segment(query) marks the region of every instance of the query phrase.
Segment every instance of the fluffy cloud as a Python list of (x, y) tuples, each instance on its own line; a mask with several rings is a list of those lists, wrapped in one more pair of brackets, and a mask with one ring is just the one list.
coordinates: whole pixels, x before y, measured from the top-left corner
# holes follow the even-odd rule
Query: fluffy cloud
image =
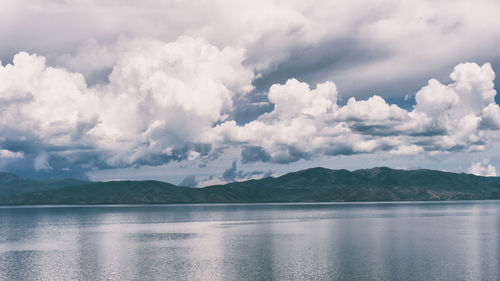
[[(41, 0), (35, 4), (26, 0), (3, 0), (0, 12), (0, 57), (4, 62), (0, 69), (0, 166), (12, 169), (32, 168), (34, 172), (53, 173), (70, 169), (82, 172), (94, 169), (161, 164), (172, 160), (207, 161), (218, 156), (229, 146), (241, 147), (241, 164), (259, 161), (283, 163), (325, 155), (345, 155), (363, 153), (381, 153), (390, 156), (434, 155), (455, 151), (476, 151), (486, 149), (497, 139), (500, 126), (500, 106), (494, 102), (494, 73), (490, 65), (462, 64), (456, 67), (449, 81), (442, 78), (459, 61), (500, 62), (498, 1), (454, 1), (453, 5), (446, 1), (408, 1), (384, 0), (368, 5), (362, 0), (316, 1), (312, 3), (297, 0), (215, 1), (100, 1), (96, 0), (74, 1)], [(409, 110), (390, 104), (388, 97), (401, 97), (415, 92), (416, 106)], [(338, 93), (337, 88), (349, 99), (344, 103)]]
[(131, 163), (141, 160), (146, 164), (150, 161), (155, 162), (150, 156), (174, 157), (174, 159), (195, 158), (207, 153), (207, 148), (200, 147), (200, 135), (215, 123), (223, 121), (232, 109), (232, 101), (235, 96), (244, 94), (252, 90), (252, 82), (254, 74), (243, 66), (244, 50), (228, 48), (220, 50), (201, 39), (194, 39), (183, 37), (172, 43), (167, 44), (157, 41), (137, 42), (132, 50), (125, 53), (120, 57), (109, 78), (110, 82), (106, 89), (109, 107), (101, 114), (103, 126), (101, 134), (111, 135), (112, 141), (105, 139), (99, 145), (113, 151), (118, 145), (122, 151), (133, 151), (127, 159), (120, 158), (109, 161), (123, 161)]
[(15, 152), (8, 150), (4, 149), (0, 149), (0, 158), (9, 159), (13, 159), (20, 158), (24, 157), (24, 153), (22, 152)]
[(292, 76), (311, 85), (332, 78), (346, 94), (366, 98), (374, 91), (392, 95), (404, 95), (401, 90), (414, 91), (429, 77), (441, 77), (450, 67), (463, 60), (496, 62), (500, 60), (500, 51), (496, 47), (500, 36), (498, 12), (500, 2), (486, 0), (474, 1), (458, 0), (451, 5), (446, 1), (407, 1), (385, 0), (367, 5), (366, 1), (350, 0), (305, 2), (296, 0), (260, 0), (250, 1), (224, 0), (183, 2), (158, 0), (136, 1), (101, 1), (97, 0), (71, 1), (40, 0), (36, 5), (26, 0), (3, 0), (0, 12), (0, 57), (5, 60), (22, 49), (48, 55), (49, 62), (58, 62), (73, 71), (83, 73), (89, 84), (101, 80), (114, 65), (121, 47), (114, 44), (120, 36), (153, 38), (169, 42), (180, 36), (204, 37), (218, 47), (231, 46), (248, 50), (246, 64), (264, 74), (261, 88), (267, 90), (271, 84), (283, 83)]
[(489, 159), (485, 159), (482, 161), (472, 163), (468, 170), (469, 173), (480, 176), (496, 176), (496, 169), (493, 165), (489, 164)]
[[(83, 75), (60, 67), (50, 67), (43, 56), (21, 52), (14, 57), (13, 63), (0, 66), (0, 130), (3, 161), (30, 164), (34, 171), (49, 173), (71, 169), (85, 172), (93, 169), (165, 164), (170, 161), (195, 161), (200, 158), (205, 162), (217, 157), (228, 147), (241, 147), (241, 163), (264, 162), (285, 163), (327, 155), (345, 155), (369, 153), (381, 153), (393, 156), (433, 155), (453, 151), (483, 151), (492, 140), (497, 139), (500, 126), (500, 107), (495, 103), (494, 74), (490, 64), (465, 63), (457, 65), (450, 76), (452, 82), (446, 85), (433, 78), (415, 94), (416, 104), (412, 110), (405, 110), (375, 95), (363, 100), (351, 98), (341, 105), (336, 85), (329, 81), (317, 84), (314, 88), (291, 77), (285, 84), (273, 84), (266, 95), (271, 108), (256, 119), (243, 125), (230, 118), (235, 111), (234, 101), (241, 100), (253, 90), (255, 68), (245, 64), (247, 57), (244, 49), (230, 47), (218, 48), (202, 38), (181, 37), (170, 43), (151, 39), (133, 40), (122, 38), (119, 45), (114, 46), (113, 52), (101, 52), (106, 56), (112, 53), (115, 58), (102, 64), (113, 64), (107, 82), (87, 85)], [(220, 180), (231, 180), (248, 176), (236, 170), (236, 162)]]
[(262, 115), (256, 120), (241, 126), (232, 121), (225, 122), (217, 126), (213, 132), (214, 138), (221, 142), (243, 143), (242, 157), (245, 162), (257, 161), (290, 162), (322, 155), (346, 155), (360, 153), (388, 152), (392, 155), (415, 155), (425, 153), (433, 154), (451, 151), (474, 151), (483, 150), (488, 141), (495, 138), (500, 116), (494, 98), (496, 93), (493, 82), (495, 75), (490, 64), (478, 65), (474, 63), (458, 64), (450, 76), (452, 83), (445, 85), (433, 79), (415, 95), (416, 104), (411, 112), (394, 105), (389, 105), (381, 96), (373, 96), (366, 100), (349, 99), (345, 105), (337, 105), (337, 91), (335, 85), (331, 82), (319, 84), (313, 90), (306, 84), (291, 78), (285, 85), (273, 85), (269, 92), (269, 99), (275, 106), (273, 111)]
[[(133, 40), (127, 43), (125, 50), (117, 55), (117, 60), (109, 77), (109, 83), (87, 87), (83, 75), (60, 68), (48, 67), (43, 57), (22, 52), (14, 56), (13, 63), (0, 67), (0, 109), (3, 115), (0, 121), (1, 145), (15, 153), (32, 154), (34, 169), (40, 171), (52, 169), (52, 158), (59, 157), (67, 160), (66, 166), (81, 165), (88, 169), (95, 165), (103, 167), (118, 167), (134, 165), (158, 165), (172, 160), (193, 159), (205, 156), (211, 151), (211, 144), (201, 142), (200, 135), (211, 128), (214, 123), (224, 121), (232, 110), (233, 99), (252, 90), (253, 72), (241, 65), (246, 56), (244, 50), (227, 47), (219, 49), (200, 38), (182, 37), (170, 43), (153, 40)], [(18, 143), (26, 143), (36, 147), (28, 151)], [(80, 163), (83, 153), (86, 157), (85, 163)]]

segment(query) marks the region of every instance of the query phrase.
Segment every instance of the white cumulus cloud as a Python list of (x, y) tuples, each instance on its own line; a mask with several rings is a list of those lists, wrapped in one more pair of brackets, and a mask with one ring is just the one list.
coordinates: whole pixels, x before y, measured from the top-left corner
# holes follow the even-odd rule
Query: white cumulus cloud
[(21, 52), (14, 56), (13, 63), (0, 66), (0, 128), (2, 149), (23, 155), (36, 171), (55, 171), (77, 166), (81, 170), (163, 164), (173, 160), (206, 161), (216, 158), (228, 147), (241, 147), (241, 164), (259, 161), (285, 163), (327, 155), (345, 155), (369, 153), (381, 153), (394, 156), (411, 156), (456, 151), (481, 151), (497, 138), (500, 121), (500, 110), (494, 99), (496, 93), (493, 82), (496, 76), (490, 64), (463, 63), (456, 66), (450, 76), (452, 83), (444, 84), (433, 78), (415, 94), (416, 105), (410, 111), (387, 102), (383, 97), (375, 95), (363, 100), (351, 98), (344, 104), (340, 103), (337, 85), (330, 80), (313, 86), (292, 78), (285, 83), (272, 85), (267, 94), (268, 101), (274, 107), (251, 122), (239, 124), (228, 116), (235, 110), (234, 101), (251, 92), (256, 75), (254, 69), (246, 64), (246, 49), (229, 47), (219, 48), (202, 38), (181, 37), (171, 42), (148, 39), (127, 39), (123, 37), (113, 53), (114, 59), (102, 63), (113, 64), (107, 82), (87, 85), (83, 74), (59, 67), (50, 67), (43, 56)]
[[(387, 103), (381, 96), (373, 96), (365, 100), (349, 99), (345, 105), (337, 104), (338, 95), (335, 85), (331, 81), (320, 84), (313, 90), (305, 83), (290, 78), (284, 85), (273, 85), (269, 92), (269, 99), (274, 105), (274, 110), (243, 126), (239, 126), (233, 121), (222, 123), (214, 130), (214, 139), (221, 141), (239, 143), (247, 145), (268, 161), (287, 162), (310, 158), (321, 155), (345, 155), (361, 153), (388, 152), (393, 155), (415, 155), (425, 153), (433, 154), (451, 151), (483, 151), (488, 141), (496, 139), (498, 126), (500, 119), (494, 97), (496, 93), (493, 82), (495, 75), (489, 63), (480, 66), (474, 63), (464, 63), (456, 66), (450, 76), (453, 82), (445, 85), (434, 79), (415, 94), (416, 104), (413, 110), (409, 111)], [(251, 156), (253, 161), (261, 159), (249, 151), (247, 146), (241, 154)], [(260, 148), (258, 152), (255, 147)]]
[(0, 149), (0, 158), (11, 159), (20, 158), (24, 157), (24, 153), (22, 152), (16, 152), (4, 149)]
[(243, 95), (251, 90), (254, 73), (243, 66), (246, 51), (229, 47), (220, 49), (200, 38), (182, 37), (170, 43), (154, 40), (133, 40), (127, 43), (125, 50), (117, 55), (117, 60), (109, 77), (109, 83), (88, 87), (82, 75), (64, 69), (47, 66), (44, 57), (22, 52), (14, 56), (13, 63), (0, 66), (0, 107), (2, 114), (0, 129), (5, 143), (22, 142), (39, 146), (35, 152), (34, 166), (37, 171), (50, 169), (50, 160), (53, 155), (80, 162), (69, 155), (87, 152), (102, 155), (101, 159), (92, 160), (111, 167), (141, 164), (160, 164), (170, 160), (195, 159), (210, 152), (210, 144), (200, 143), (200, 135), (211, 128), (214, 123), (224, 121), (232, 110), (232, 100), (238, 95)]
[(477, 162), (472, 163), (468, 170), (469, 173), (480, 176), (496, 176), (496, 167), (490, 164), (488, 159), (484, 159), (484, 160)]

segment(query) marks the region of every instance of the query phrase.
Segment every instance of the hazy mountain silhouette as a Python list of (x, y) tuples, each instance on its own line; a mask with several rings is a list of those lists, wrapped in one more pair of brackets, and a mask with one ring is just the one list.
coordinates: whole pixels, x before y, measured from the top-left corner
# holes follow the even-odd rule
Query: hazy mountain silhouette
[(0, 204), (114, 204), (137, 203), (233, 203), (256, 202), (320, 202), (343, 201), (389, 201), (412, 200), (459, 200), (482, 199), (500, 199), (500, 177), (485, 177), (462, 173), (454, 173), (423, 169), (419, 170), (400, 170), (382, 167), (352, 171), (315, 168), (289, 173), (279, 177), (273, 177), (199, 188), (188, 188), (158, 181), (133, 181), (87, 182), (70, 179), (42, 182), (33, 181), (11, 174), (0, 173)]

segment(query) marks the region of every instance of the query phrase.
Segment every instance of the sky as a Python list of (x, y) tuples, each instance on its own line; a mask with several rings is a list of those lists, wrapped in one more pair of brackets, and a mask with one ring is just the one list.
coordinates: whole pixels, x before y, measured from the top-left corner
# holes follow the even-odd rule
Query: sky
[(262, 1), (216, 0), (212, 1), (20, 0), (2, 0), (0, 14), (0, 170), (36, 179), (73, 177), (97, 181), (155, 179), (188, 186), (202, 186), (272, 176), (317, 166), (351, 170), (381, 166), (403, 169), (426, 168), (496, 177), (500, 162), (500, 98), (497, 94), (500, 82), (495, 73), (500, 73), (500, 1), (355, 1)]

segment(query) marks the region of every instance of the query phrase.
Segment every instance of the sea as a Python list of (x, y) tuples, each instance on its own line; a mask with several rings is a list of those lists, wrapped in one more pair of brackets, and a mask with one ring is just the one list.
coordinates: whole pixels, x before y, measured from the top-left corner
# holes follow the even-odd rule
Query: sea
[(336, 203), (246, 204), (112, 205), (57, 206), (28, 206), (0, 207), (0, 280), (324, 280), (500, 280), (500, 201), (449, 201), (442, 202)]

